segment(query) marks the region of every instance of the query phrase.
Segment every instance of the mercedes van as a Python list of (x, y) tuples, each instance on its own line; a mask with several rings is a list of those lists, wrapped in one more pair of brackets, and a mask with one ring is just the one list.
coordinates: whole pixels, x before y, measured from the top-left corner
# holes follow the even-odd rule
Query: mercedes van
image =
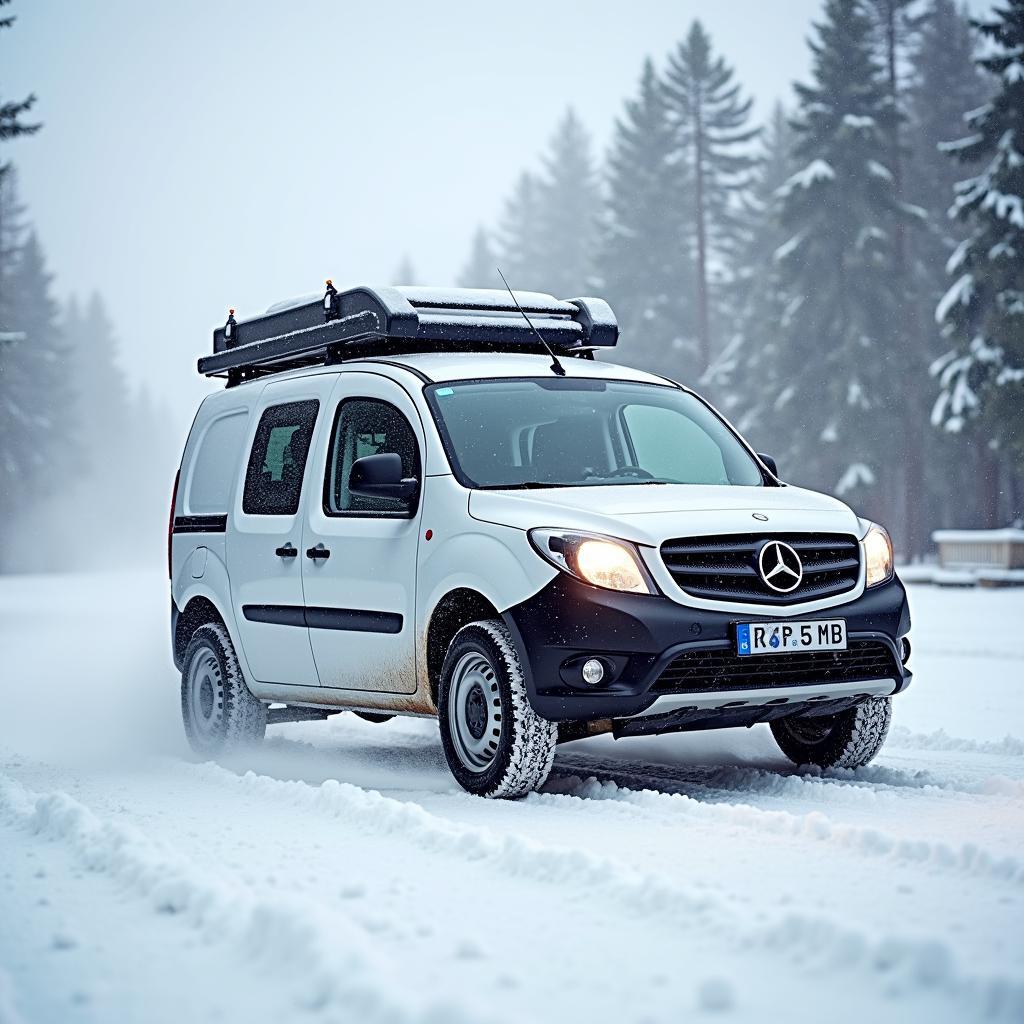
[(326, 294), (279, 305), (247, 321), (227, 320), (198, 369), (227, 383), (201, 403), (184, 450), (170, 515), (171, 634), (185, 730), (194, 750), (207, 757), (262, 738), (269, 723), (319, 719), (345, 710), (377, 723), (398, 715), (437, 717), (450, 771), (466, 791), (489, 797), (520, 797), (545, 783), (558, 743), (606, 732), (618, 737), (768, 724), (781, 749), (795, 764), (855, 768), (873, 759), (887, 734), (891, 698), (909, 685), (909, 611), (887, 533), (836, 499), (784, 483), (771, 458), (759, 454), (696, 392), (672, 380), (600, 359), (619, 339), (614, 315), (599, 299), (559, 300), (542, 293), (366, 287), (337, 291), (329, 282)]

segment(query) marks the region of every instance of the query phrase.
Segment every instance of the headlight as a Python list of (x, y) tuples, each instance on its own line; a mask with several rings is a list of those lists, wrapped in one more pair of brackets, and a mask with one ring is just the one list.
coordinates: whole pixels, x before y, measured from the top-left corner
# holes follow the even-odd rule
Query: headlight
[(529, 532), (529, 539), (540, 555), (560, 569), (591, 585), (612, 590), (656, 595), (657, 591), (632, 544), (599, 535), (546, 529), (534, 529)]
[(893, 551), (891, 541), (887, 532), (884, 528), (876, 524), (871, 524), (867, 533), (862, 542), (866, 569), (866, 586), (871, 587), (885, 582), (893, 576)]

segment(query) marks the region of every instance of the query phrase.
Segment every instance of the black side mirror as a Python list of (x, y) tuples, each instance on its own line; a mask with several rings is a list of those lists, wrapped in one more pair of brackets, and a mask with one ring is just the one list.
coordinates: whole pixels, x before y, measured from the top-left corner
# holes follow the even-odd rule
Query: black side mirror
[(353, 464), (350, 472), (349, 483), (349, 491), (360, 496), (404, 500), (412, 498), (416, 494), (419, 483), (416, 478), (403, 478), (401, 457), (396, 453), (382, 453), (359, 458)]
[(775, 477), (778, 479), (779, 476), (776, 462), (774, 458), (766, 454), (761, 453), (757, 453), (758, 457)]

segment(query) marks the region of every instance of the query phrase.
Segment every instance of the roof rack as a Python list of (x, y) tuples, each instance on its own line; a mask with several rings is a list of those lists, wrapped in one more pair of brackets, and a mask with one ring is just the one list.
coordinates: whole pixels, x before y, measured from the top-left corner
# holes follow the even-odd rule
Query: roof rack
[(528, 323), (509, 294), (498, 290), (373, 287), (364, 286), (338, 291), (329, 280), (323, 298), (310, 297), (273, 306), (263, 315), (237, 322), (231, 309), (226, 325), (213, 331), (213, 354), (199, 359), (198, 371), (205, 376), (227, 375), (229, 385), (299, 367), (340, 362), (346, 358), (431, 351), (543, 351), (533, 328), (558, 354), (590, 356), (595, 348), (613, 347), (619, 338), (616, 318), (607, 303), (597, 298), (558, 299), (540, 292), (516, 292), (516, 299), (533, 324)]

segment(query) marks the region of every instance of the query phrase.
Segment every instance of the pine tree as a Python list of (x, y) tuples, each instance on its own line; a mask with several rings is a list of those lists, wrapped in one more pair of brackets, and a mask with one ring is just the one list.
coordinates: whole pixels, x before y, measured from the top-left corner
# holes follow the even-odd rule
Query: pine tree
[(69, 302), (64, 315), (64, 331), (68, 352), (68, 362), (78, 390), (77, 405), (81, 422), (79, 433), (87, 456), (86, 470), (93, 475), (109, 474), (105, 483), (111, 486), (124, 477), (122, 450), (132, 432), (127, 381), (118, 361), (118, 345), (107, 309), (100, 295), (94, 291), (82, 312), (74, 298)]
[(958, 10), (953, 0), (933, 0), (921, 25), (913, 59), (914, 77), (909, 89), (910, 130), (907, 179), (913, 184), (910, 200), (924, 208), (928, 230), (918, 243), (923, 254), (921, 258), (933, 271), (932, 288), (937, 289), (936, 302), (946, 290), (944, 266), (958, 242), (956, 224), (947, 215), (955, 184), (965, 176), (965, 163), (942, 158), (939, 151), (941, 145), (961, 136), (964, 124), (964, 112), (976, 109), (985, 101), (990, 91), (975, 63), (975, 40), (967, 16)]
[(710, 38), (699, 22), (694, 22), (687, 37), (670, 57), (664, 83), (677, 141), (678, 167), (683, 178), (682, 188), (688, 191), (692, 183), (692, 250), (696, 264), (695, 293), (699, 375), (706, 372), (715, 353), (712, 313), (714, 275), (734, 257), (741, 233), (742, 220), (737, 211), (737, 197), (748, 187), (753, 160), (746, 147), (758, 132), (747, 127), (752, 100), (740, 100), (740, 86), (733, 82), (733, 69), (720, 57), (713, 57)]
[(1024, 0), (1007, 0), (988, 20), (972, 22), (986, 39), (990, 51), (977, 63), (995, 79), (997, 90), (991, 101), (965, 115), (970, 135), (946, 147), (960, 161), (981, 162), (980, 173), (958, 183), (951, 213), (969, 232), (949, 259), (948, 269), (954, 281), (937, 306), (936, 317), (951, 348), (933, 367), (942, 388), (934, 410), (935, 421), (956, 432), (970, 423), (984, 432), (989, 449), (1008, 451), (1019, 465), (1024, 456)]
[(899, 471), (893, 481), (902, 498), (893, 504), (893, 521), (900, 524), (899, 539), (903, 556), (916, 559), (925, 553), (925, 468), (924, 449), (930, 396), (925, 386), (930, 355), (930, 316), (925, 296), (927, 271), (917, 258), (916, 242), (925, 227), (920, 216), (912, 217), (906, 214), (923, 212), (919, 204), (908, 206), (908, 187), (905, 171), (910, 123), (908, 73), (922, 20), (920, 0), (867, 0), (867, 9), (874, 22), (875, 53), (882, 72), (885, 95), (891, 114), (887, 121), (888, 141), (886, 165), (892, 176), (892, 189), (895, 206), (887, 228), (892, 240), (891, 282), (894, 292), (902, 298), (893, 312), (898, 319), (898, 331), (895, 337), (902, 381), (900, 443), (892, 452)]
[(544, 158), (539, 193), (539, 211), (544, 289), (561, 298), (586, 294), (586, 284), (590, 276), (601, 199), (589, 135), (571, 107), (563, 117), (551, 141), (549, 153)]
[(887, 166), (893, 112), (872, 47), (872, 23), (859, 0), (826, 0), (823, 19), (812, 42), (813, 83), (797, 86), (799, 108), (793, 126), (797, 136), (795, 154), (804, 165), (780, 190), (782, 223), (790, 236), (777, 251), (781, 278), (788, 295), (773, 395), (773, 413), (793, 441), (788, 458), (810, 483), (860, 499), (879, 494), (870, 488), (892, 464), (892, 440), (897, 431), (901, 389), (895, 340), (899, 297), (892, 291), (892, 225), (897, 209), (892, 173)]
[[(0, 349), (0, 521), (10, 524), (15, 515), (25, 513), (31, 502), (67, 483), (77, 473), (77, 444), (65, 350), (57, 322), (58, 308), (51, 294), (51, 279), (36, 235), (30, 232), (4, 277), (4, 343)], [(0, 539), (0, 569), (9, 564), (9, 555)]]
[(547, 286), (544, 277), (546, 267), (542, 233), (541, 200), (539, 183), (534, 175), (524, 171), (519, 177), (512, 195), (506, 202), (499, 232), (498, 253), (502, 270), (514, 289), (546, 290)]
[[(909, 254), (919, 272), (915, 308), (920, 312), (924, 363), (915, 370), (915, 389), (929, 413), (935, 390), (926, 370), (945, 348), (933, 313), (948, 285), (945, 266), (957, 243), (957, 225), (947, 216), (955, 182), (979, 170), (976, 164), (967, 166), (941, 156), (939, 145), (963, 134), (963, 112), (979, 107), (990, 93), (974, 60), (976, 42), (966, 14), (958, 11), (954, 0), (931, 0), (919, 27), (912, 55), (913, 74), (906, 93), (908, 111), (906, 169), (907, 199), (922, 211), (922, 229), (911, 233)], [(924, 409), (921, 418), (925, 427), (920, 465), (924, 480), (923, 506), (930, 510), (930, 526), (953, 526), (984, 521), (983, 497), (991, 488), (984, 483), (995, 478), (991, 455), (970, 430), (954, 433), (928, 428)], [(966, 469), (980, 485), (951, 491), (947, 482)]]
[(763, 132), (754, 179), (743, 210), (746, 220), (745, 242), (736, 262), (735, 279), (726, 297), (733, 311), (732, 330), (709, 372), (708, 381), (726, 410), (742, 432), (755, 432), (765, 447), (782, 452), (772, 431), (772, 415), (765, 399), (771, 396), (779, 354), (780, 330), (788, 302), (775, 254), (789, 237), (781, 222), (779, 191), (797, 169), (793, 154), (795, 135), (783, 106), (777, 103)]
[(498, 260), (492, 248), (489, 233), (482, 227), (478, 227), (475, 233), (469, 258), (458, 279), (459, 286), (470, 288), (491, 288), (500, 287), (501, 283), (496, 270)]
[[(31, 94), (22, 101), (9, 101), (0, 103), (0, 142), (37, 132), (42, 125), (35, 123), (27, 123), (22, 119), (32, 108), (36, 101), (35, 95)], [(0, 17), (0, 30), (11, 28), (16, 20), (14, 16)], [(10, 164), (1, 164), (0, 169), (0, 178), (10, 170)], [(11, 0), (0, 0), (0, 7), (8, 6)]]
[(669, 121), (666, 97), (649, 58), (644, 65), (637, 95), (626, 103), (624, 114), (617, 120), (607, 164), (607, 202), (601, 223), (595, 261), (595, 290), (610, 300), (628, 342), (631, 358), (660, 371), (672, 372), (684, 346), (693, 348), (694, 324), (692, 303), (693, 260), (684, 243), (687, 206), (672, 161), (677, 139)]

